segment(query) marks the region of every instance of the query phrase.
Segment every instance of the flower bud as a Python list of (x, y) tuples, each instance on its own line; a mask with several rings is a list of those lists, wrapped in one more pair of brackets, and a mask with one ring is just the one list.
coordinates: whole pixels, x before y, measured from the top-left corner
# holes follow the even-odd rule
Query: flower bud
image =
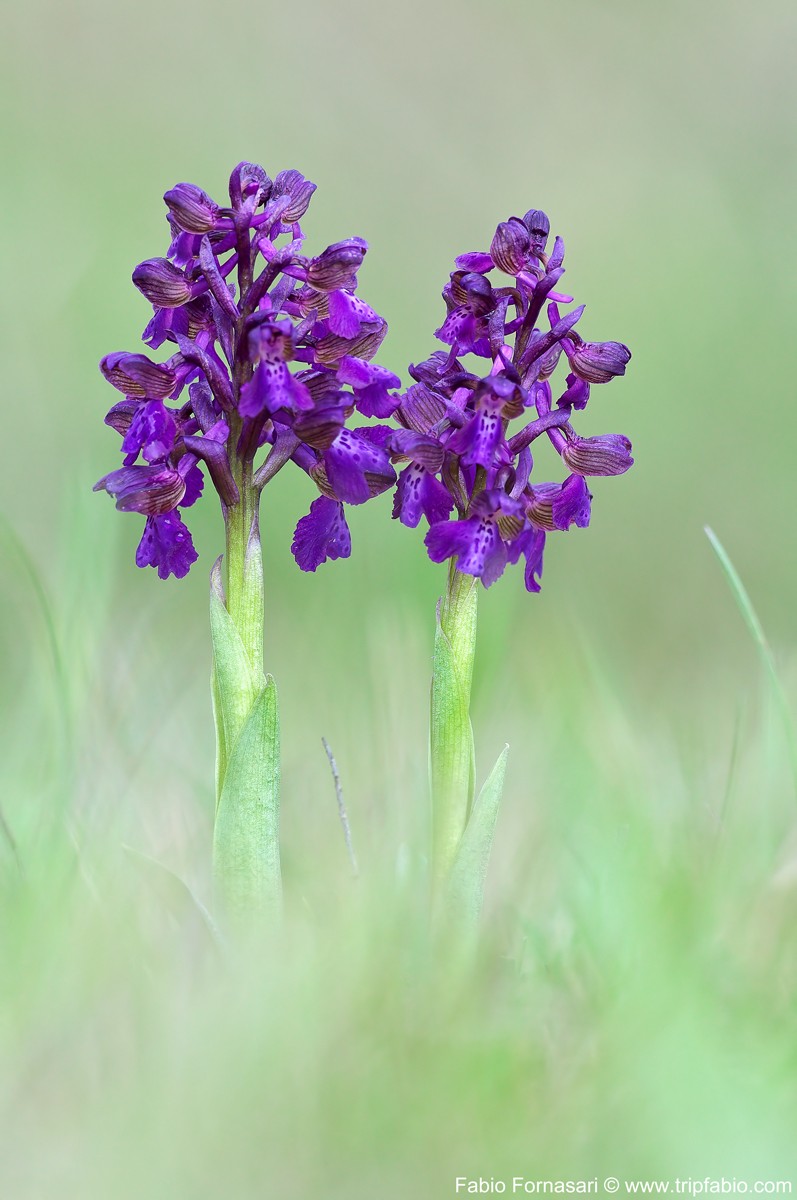
[(542, 210), (529, 210), (522, 220), (530, 233), (530, 249), (536, 254), (543, 253), (550, 233), (550, 224), (548, 216)]
[(316, 189), (316, 185), (308, 180), (298, 170), (286, 170), (280, 172), (275, 179), (271, 193), (272, 202), (284, 196), (289, 197), (289, 202), (280, 215), (282, 220), (289, 223), (300, 220), (307, 210), (313, 194)]
[(100, 369), (105, 378), (118, 390), (131, 397), (162, 399), (170, 395), (177, 382), (176, 374), (167, 367), (153, 362), (144, 355), (121, 352), (115, 352), (104, 357), (100, 363)]
[(338, 288), (354, 287), (356, 283), (356, 273), (362, 263), (368, 244), (361, 238), (352, 238), (329, 246), (316, 258), (311, 261), (307, 271), (308, 284), (321, 291), (332, 291)]
[(173, 511), (185, 494), (186, 485), (182, 476), (178, 471), (163, 465), (144, 466), (139, 465), (120, 468), (104, 477), (94, 487), (93, 491), (104, 490), (116, 498), (116, 508), (120, 511), (133, 511), (152, 516)]
[(165, 193), (164, 199), (175, 221), (181, 230), (194, 234), (203, 234), (214, 230), (218, 216), (218, 207), (214, 202), (201, 188), (189, 183), (181, 183)]
[(584, 438), (575, 435), (570, 438), (562, 453), (563, 460), (572, 472), (580, 476), (612, 476), (622, 474), (632, 466), (634, 461), (631, 455), (631, 442), (626, 436), (617, 434), (610, 434)]
[(589, 383), (604, 383), (616, 376), (622, 376), (631, 357), (629, 349), (623, 344), (614, 342), (594, 343), (569, 341), (564, 343), (572, 371), (580, 378)]
[(530, 245), (529, 233), (524, 223), (514, 216), (509, 221), (500, 223), (497, 228), (490, 247), (490, 253), (495, 266), (508, 275), (516, 277), (524, 265)]
[(192, 298), (193, 290), (186, 274), (166, 259), (156, 258), (140, 263), (133, 272), (132, 279), (135, 285), (149, 301), (158, 307), (178, 307), (186, 303)]
[(241, 208), (245, 200), (255, 197), (254, 207), (268, 199), (271, 193), (272, 182), (263, 168), (259, 165), (241, 161), (234, 169), (230, 177), (229, 186), (229, 192), (231, 203), (235, 209)]

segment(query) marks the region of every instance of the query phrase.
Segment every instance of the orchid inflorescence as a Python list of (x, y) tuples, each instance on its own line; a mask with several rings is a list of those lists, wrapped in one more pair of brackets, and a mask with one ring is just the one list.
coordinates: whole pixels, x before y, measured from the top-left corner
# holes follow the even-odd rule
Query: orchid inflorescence
[[(297, 527), (292, 549), (300, 568), (313, 571), (324, 558), (347, 557), (351, 546), (342, 503), (358, 504), (391, 487), (396, 477), (385, 448), (364, 428), (346, 427), (354, 411), (365, 417), (391, 415), (397, 404), (398, 377), (370, 361), (386, 335), (387, 323), (356, 294), (357, 274), (368, 245), (356, 237), (333, 244), (314, 257), (304, 255), (301, 224), (316, 186), (294, 170), (281, 171), (273, 181), (260, 166), (241, 162), (230, 175), (230, 207), (220, 207), (200, 188), (182, 182), (165, 194), (172, 237), (167, 256), (142, 262), (133, 273), (133, 281), (155, 309), (142, 338), (154, 350), (169, 342), (176, 351), (162, 364), (142, 354), (112, 353), (101, 361), (102, 374), (126, 397), (113, 406), (105, 420), (123, 436), (124, 465), (95, 485), (114, 496), (119, 510), (141, 512), (147, 523), (135, 558), (139, 566), (155, 566), (161, 578), (186, 575), (197, 556), (180, 512), (198, 499), (204, 485), (199, 463), (204, 463), (225, 508), (239, 501), (232, 459), (252, 465), (261, 447), (269, 447), (264, 463), (252, 473), (255, 487), (262, 488), (290, 460), (310, 475), (321, 493)], [(228, 280), (236, 272), (237, 290)], [(188, 399), (178, 404), (187, 386)]]
[[(396, 415), (404, 428), (390, 437), (391, 448), (411, 460), (398, 480), (393, 514), (408, 526), (417, 526), (423, 513), (430, 525), (425, 541), (430, 558), (437, 563), (456, 556), (458, 571), (478, 577), (489, 587), (509, 564), (524, 556), (526, 589), (538, 592), (546, 533), (589, 524), (591, 497), (585, 478), (623, 474), (632, 464), (630, 440), (618, 434), (581, 438), (571, 426), (572, 412), (586, 407), (592, 387), (624, 373), (631, 354), (620, 342), (586, 343), (575, 330), (584, 306), (562, 316), (560, 307), (573, 299), (555, 290), (563, 273), (564, 243), (558, 236), (548, 255), (549, 221), (544, 212), (531, 209), (522, 220), (514, 216), (498, 225), (489, 251), (461, 254), (443, 294), (448, 314), (435, 336), (450, 348), (409, 369), (415, 382), (403, 395)], [(532, 443), (545, 433), (570, 473), (562, 483), (532, 481)], [(569, 366), (565, 387), (554, 405), (550, 379), (563, 355)], [(469, 370), (461, 360), (466, 354), (489, 361), (488, 371)], [(509, 285), (495, 287), (487, 276), (495, 270), (513, 278)], [(520, 418), (526, 423), (510, 436), (509, 422)], [(549, 327), (537, 327), (545, 307)]]

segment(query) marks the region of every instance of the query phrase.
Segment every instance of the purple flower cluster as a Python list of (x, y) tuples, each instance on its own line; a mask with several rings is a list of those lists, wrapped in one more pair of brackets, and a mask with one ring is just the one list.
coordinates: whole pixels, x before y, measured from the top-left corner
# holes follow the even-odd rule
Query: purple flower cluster
[[(498, 225), (489, 251), (461, 255), (443, 293), (448, 315), (435, 336), (448, 347), (409, 369), (415, 383), (403, 394), (396, 416), (402, 427), (387, 442), (395, 462), (406, 462), (396, 488), (393, 515), (412, 528), (424, 517), (430, 523), (425, 542), (430, 558), (438, 563), (456, 556), (458, 570), (479, 577), (487, 587), (500, 577), (507, 565), (524, 557), (526, 589), (539, 592), (546, 533), (589, 524), (592, 498), (586, 480), (591, 476), (622, 475), (633, 463), (630, 440), (618, 434), (581, 438), (571, 424), (572, 412), (586, 407), (591, 387), (623, 374), (631, 356), (627, 347), (618, 342), (586, 343), (575, 330), (584, 306), (563, 315), (559, 307), (573, 300), (556, 289), (563, 272), (564, 244), (558, 236), (548, 254), (549, 220), (543, 212), (531, 209), (522, 220), (514, 216)], [(563, 482), (532, 482), (532, 442), (545, 433), (569, 472)], [(563, 389), (554, 403), (550, 378), (563, 357), (569, 368)], [(490, 367), (470, 369), (462, 360), (468, 356), (488, 361)], [(495, 269), (511, 279), (506, 286), (487, 278)], [(524, 423), (512, 433), (509, 423), (519, 420)]]
[[(142, 354), (115, 352), (101, 360), (102, 374), (125, 397), (112, 407), (105, 421), (122, 435), (123, 466), (96, 484), (116, 498), (117, 509), (144, 514), (147, 523), (135, 557), (138, 565), (156, 567), (161, 578), (186, 575), (197, 556), (181, 514), (202, 493), (204, 464), (226, 511), (239, 502), (242, 485), (260, 489), (290, 460), (311, 476), (320, 494), (297, 527), (292, 549), (300, 568), (311, 571), (328, 558), (348, 557), (351, 543), (342, 504), (358, 504), (390, 488), (397, 479), (385, 444), (387, 431), (374, 426), (346, 427), (355, 410), (365, 418), (391, 416), (398, 404), (399, 377), (371, 362), (387, 331), (386, 321), (356, 295), (357, 273), (368, 246), (358, 237), (332, 244), (316, 257), (304, 255), (301, 224), (316, 186), (295, 170), (282, 171), (273, 181), (260, 166), (241, 162), (230, 175), (229, 206), (220, 206), (196, 185), (180, 183), (165, 194), (172, 240), (165, 258), (150, 259), (136, 267), (132, 280), (155, 309), (142, 338), (154, 351), (167, 343), (174, 352), (161, 364)], [(269, 449), (258, 468), (253, 461), (262, 446)]]

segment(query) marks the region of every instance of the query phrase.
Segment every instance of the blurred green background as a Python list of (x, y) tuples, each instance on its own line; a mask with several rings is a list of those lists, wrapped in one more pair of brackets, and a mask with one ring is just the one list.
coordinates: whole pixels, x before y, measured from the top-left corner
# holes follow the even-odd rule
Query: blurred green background
[[(2, 802), (26, 875), (3, 848), (4, 1063), (9, 1077), (5, 1195), (448, 1196), (459, 1172), (622, 1172), (786, 1172), (794, 1111), (794, 798), (783, 731), (771, 718), (754, 651), (702, 529), (714, 527), (749, 586), (791, 695), (796, 694), (794, 509), (795, 13), (785, 2), (421, 3), (192, 4), (33, 0), (5, 11), (1, 47), (4, 463), (0, 478), (0, 651), (3, 709)], [(596, 480), (592, 528), (549, 539), (542, 595), (529, 597), (516, 570), (482, 598), (474, 718), (482, 777), (506, 739), (513, 749), (486, 915), (493, 957), (464, 1012), (406, 996), (417, 929), (407, 914), (424, 832), (425, 729), (434, 606), (443, 583), (416, 534), (391, 521), (389, 496), (352, 512), (353, 558), (302, 576), (290, 557), (291, 531), (313, 496), (305, 477), (285, 472), (264, 496), (268, 664), (280, 686), (283, 728), (285, 873), (298, 927), (283, 977), (251, 975), (233, 998), (172, 947), (152, 959), (148, 882), (119, 848), (125, 843), (169, 865), (207, 901), (213, 753), (208, 695), (207, 573), (222, 544), (221, 520), (210, 496), (190, 515), (200, 560), (186, 581), (164, 584), (132, 564), (141, 524), (89, 490), (118, 461), (118, 439), (101, 421), (113, 398), (95, 365), (110, 350), (136, 348), (150, 309), (128, 281), (135, 263), (166, 251), (163, 191), (186, 179), (223, 198), (229, 169), (241, 158), (302, 171), (320, 186), (305, 224), (311, 250), (356, 233), (370, 242), (360, 290), (392, 326), (380, 360), (400, 373), (431, 351), (453, 256), (488, 245), (497, 221), (542, 206), (566, 241), (567, 288), (586, 305), (584, 335), (627, 342), (634, 354), (626, 378), (596, 389), (578, 431), (630, 435), (637, 464), (622, 480)], [(336, 750), (362, 860), (371, 864), (370, 902), (353, 914), (321, 734)], [(394, 875), (409, 892), (379, 892)]]

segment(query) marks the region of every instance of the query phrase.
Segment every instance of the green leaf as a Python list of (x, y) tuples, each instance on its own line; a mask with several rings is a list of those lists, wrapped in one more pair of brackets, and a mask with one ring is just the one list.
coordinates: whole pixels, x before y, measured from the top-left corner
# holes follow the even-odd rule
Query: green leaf
[(509, 748), (507, 744), (500, 754), (492, 771), (482, 788), (471, 813), (452, 868), (446, 891), (446, 909), (450, 924), (468, 935), (475, 933), (482, 907), (485, 882), (497, 819), (503, 792), (506, 766)]
[(211, 671), (211, 694), (212, 708), (216, 738), (215, 778), (217, 807), (220, 800), (227, 763), (227, 756), (225, 734), (221, 710), (221, 704), (214, 656)]
[(463, 676), (463, 665), (458, 662), (450, 640), (443, 628), (438, 615), (434, 652), (430, 723), (430, 773), (432, 797), (433, 850), (435, 880), (439, 886), (446, 877), (453, 862), (466, 824), (473, 797), (475, 772), (473, 735), (469, 712), (469, 689)]
[(279, 846), (279, 728), (276, 687), (272, 677), (268, 676), (238, 737), (229, 759), (217, 812), (214, 833), (214, 873), (224, 907), (231, 918), (249, 918), (279, 909), (281, 892)]

